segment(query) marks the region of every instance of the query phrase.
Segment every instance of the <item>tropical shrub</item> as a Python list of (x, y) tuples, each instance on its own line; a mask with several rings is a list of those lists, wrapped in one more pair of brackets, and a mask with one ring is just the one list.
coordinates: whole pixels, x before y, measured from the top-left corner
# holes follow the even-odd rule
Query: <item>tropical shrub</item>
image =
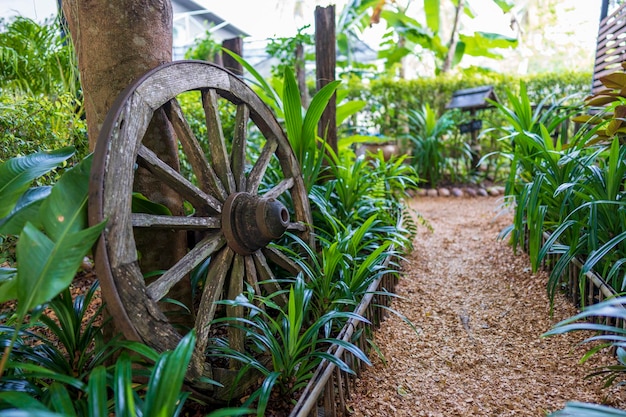
[[(582, 104), (563, 114), (557, 111), (558, 107), (553, 106), (545, 110), (539, 107), (533, 112), (523, 86), (519, 98), (509, 97), (512, 107), (497, 106), (513, 126), (504, 138), (511, 145), (506, 156), (511, 162), (511, 172), (505, 191), (515, 204), (514, 224), (508, 231), (512, 232), (512, 241), (515, 246), (527, 247), (533, 266), (536, 270), (549, 252), (561, 255), (551, 272), (548, 288), (551, 297), (558, 288), (562, 274), (574, 256), (584, 262), (581, 275), (581, 289), (584, 282), (584, 274), (593, 268), (605, 277), (617, 291), (623, 290), (624, 265), (626, 261), (623, 207), (623, 182), (626, 178), (625, 151), (616, 135), (608, 141), (606, 134), (612, 119), (599, 115), (569, 138), (557, 127), (576, 111), (583, 112)], [(547, 232), (552, 235), (544, 242), (543, 232)], [(584, 291), (581, 291), (581, 302), (584, 303)]]
[(76, 155), (73, 159), (74, 164), (83, 159), (89, 151), (86, 133), (86, 124), (81, 114), (76, 112), (81, 106), (73, 94), (69, 93), (64, 93), (55, 97), (6, 94), (0, 94), (0, 161), (5, 161), (12, 157), (26, 155), (41, 151), (48, 151), (72, 145), (76, 150)]
[(47, 22), (41, 25), (31, 19), (19, 16), (10, 21), (0, 20), (0, 90), (4, 95), (8, 92), (17, 92), (37, 97), (42, 96), (52, 97), (69, 91), (75, 98), (79, 96), (80, 87), (75, 55), (72, 44), (63, 36), (64, 32), (59, 21)]
[[(303, 278), (299, 275), (290, 287), (286, 306), (281, 307), (270, 297), (263, 297), (248, 293), (248, 297), (241, 295), (232, 300), (226, 300), (219, 302), (228, 306), (243, 307), (249, 312), (248, 317), (218, 319), (215, 323), (226, 323), (244, 332), (256, 354), (241, 353), (228, 347), (228, 340), (215, 340), (216, 354), (240, 361), (244, 364), (240, 372), (241, 377), (251, 368), (261, 373), (265, 378), (262, 384), (245, 402), (244, 407), (258, 401), (257, 416), (263, 416), (269, 402), (273, 387), (278, 388), (279, 399), (292, 399), (296, 393), (305, 386), (322, 360), (330, 361), (343, 371), (354, 374), (347, 364), (326, 351), (331, 347), (342, 347), (365, 363), (370, 364), (369, 359), (360, 349), (351, 343), (343, 341), (330, 332), (329, 324), (338, 320), (344, 322), (351, 318), (364, 321), (365, 319), (351, 312), (340, 312), (332, 309), (320, 316), (312, 316), (313, 291), (308, 288)], [(257, 357), (259, 353), (268, 355), (271, 360), (269, 365)]]
[[(592, 343), (593, 347), (582, 357), (581, 362), (585, 362), (594, 355), (607, 348), (615, 349), (617, 364), (603, 366), (593, 371), (588, 377), (602, 377), (605, 388), (614, 384), (623, 385), (626, 374), (626, 330), (621, 326), (607, 324), (607, 319), (625, 321), (626, 317), (626, 297), (617, 297), (594, 305), (587, 308), (582, 312), (560, 322), (547, 332), (543, 336), (552, 336), (576, 331), (595, 332), (592, 336), (586, 338), (582, 343)], [(626, 412), (605, 406), (575, 402), (569, 402), (564, 409), (551, 414), (555, 417), (568, 416), (576, 417), (591, 416), (603, 417), (616, 416), (625, 416)], [(596, 321), (590, 323), (590, 318)]]
[(436, 187), (444, 177), (447, 159), (449, 155), (446, 138), (452, 131), (454, 124), (449, 112), (439, 117), (427, 102), (419, 109), (411, 109), (407, 111), (408, 132), (405, 136), (408, 140), (411, 157), (410, 162), (415, 168), (419, 177), (427, 186)]

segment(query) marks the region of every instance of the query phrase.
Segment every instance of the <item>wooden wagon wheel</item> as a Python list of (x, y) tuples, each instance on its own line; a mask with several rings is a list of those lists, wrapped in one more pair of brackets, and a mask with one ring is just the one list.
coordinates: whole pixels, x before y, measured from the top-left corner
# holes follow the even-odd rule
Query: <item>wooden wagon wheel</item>
[[(285, 134), (269, 109), (250, 88), (233, 74), (209, 63), (194, 61), (180, 61), (163, 65), (147, 73), (122, 92), (112, 107), (102, 128), (95, 151), (90, 186), (89, 216), (92, 225), (106, 219), (107, 224), (96, 250), (96, 265), (105, 301), (117, 327), (127, 339), (142, 341), (160, 351), (174, 348), (182, 336), (162, 310), (163, 300), (174, 285), (188, 279), (193, 270), (208, 259), (209, 264), (205, 283), (194, 309), (197, 343), (189, 373), (191, 380), (202, 376), (220, 380), (220, 371), (205, 361), (205, 354), (210, 332), (210, 324), (216, 313), (215, 301), (241, 293), (246, 282), (257, 291), (261, 291), (262, 283), (273, 283), (269, 291), (280, 289), (274, 278), (277, 267), (295, 273), (296, 263), (268, 244), (282, 236), (287, 229), (311, 243), (311, 214), (299, 167)], [(183, 257), (148, 285), (141, 267), (134, 232), (145, 228), (199, 235), (199, 241), (189, 244)], [(133, 213), (132, 204), (136, 172), (140, 169), (178, 194), (186, 204), (188, 215)], [(186, 174), (166, 164), (143, 140), (149, 124), (157, 112), (166, 115), (166, 123), (176, 138), (181, 156), (191, 167)], [(176, 97), (189, 91), (195, 91), (204, 112), (208, 138), (197, 138)], [(220, 102), (237, 109), (232, 137), (224, 134), (219, 110)], [(249, 133), (262, 134), (262, 147), (256, 153), (250, 151)], [(242, 349), (243, 339), (235, 333), (229, 335), (231, 345)], [(232, 309), (227, 315), (239, 315), (243, 312)], [(272, 178), (267, 177), (271, 165)]]

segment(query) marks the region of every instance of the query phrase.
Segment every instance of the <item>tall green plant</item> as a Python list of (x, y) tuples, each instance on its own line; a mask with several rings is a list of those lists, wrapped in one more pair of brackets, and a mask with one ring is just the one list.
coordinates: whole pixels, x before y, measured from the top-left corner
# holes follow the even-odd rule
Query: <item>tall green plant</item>
[[(621, 326), (606, 324), (606, 319), (626, 320), (625, 297), (617, 297), (589, 307), (582, 312), (560, 322), (542, 336), (546, 337), (580, 331), (590, 332), (594, 334), (584, 339), (583, 344), (593, 344), (582, 358), (580, 362), (585, 362), (593, 356), (607, 348), (615, 348), (617, 363), (600, 367), (594, 370), (588, 377), (602, 377), (604, 381), (604, 386), (608, 387), (616, 383), (622, 386), (626, 371), (626, 330)], [(625, 416), (625, 412), (611, 408), (592, 404), (569, 402), (564, 409), (551, 414), (551, 416), (596, 416), (600, 417), (617, 416)], [(595, 323), (589, 320), (595, 318)]]
[[(18, 270), (9, 271), (0, 286), (0, 302), (17, 299), (17, 322), (21, 324), (29, 311), (37, 306), (47, 302), (68, 287), (83, 259), (104, 227), (104, 223), (93, 227), (87, 227), (87, 211), (88, 181), (91, 158), (87, 158), (75, 167), (67, 171), (50, 191), (48, 196), (41, 200), (41, 195), (34, 201), (25, 201), (23, 205), (15, 209), (22, 193), (32, 199), (32, 194), (24, 194), (33, 179), (49, 170), (73, 154), (73, 149), (64, 149), (57, 152), (35, 154), (10, 160), (0, 166), (0, 183), (5, 185), (0, 187), (0, 212), (13, 228), (20, 230), (16, 251)], [(0, 376), (10, 354), (12, 344), (5, 346), (5, 353), (0, 364)], [(33, 213), (33, 204), (39, 205), (36, 215), (30, 219), (24, 216), (24, 212)], [(16, 341), (16, 332), (12, 342)], [(3, 227), (9, 227), (4, 222)]]
[(406, 136), (412, 146), (411, 149), (411, 163), (415, 168), (420, 178), (426, 182), (426, 184), (432, 187), (436, 187), (443, 178), (447, 156), (445, 140), (445, 136), (450, 133), (454, 125), (453, 120), (445, 114), (439, 118), (429, 104), (425, 102), (420, 109), (413, 109), (408, 111), (407, 114), (409, 125), (409, 132)]
[[(328, 325), (333, 322), (354, 319), (367, 322), (364, 318), (353, 313), (332, 310), (312, 320), (311, 315), (313, 291), (307, 287), (302, 277), (298, 276), (289, 290), (286, 307), (281, 307), (268, 297), (253, 296), (250, 300), (242, 294), (233, 300), (226, 300), (219, 302), (228, 306), (244, 307), (249, 313), (248, 317), (218, 319), (215, 323), (224, 323), (243, 331), (257, 353), (256, 355), (231, 349), (225, 340), (217, 341), (218, 354), (240, 361), (244, 364), (239, 375), (242, 375), (253, 368), (264, 376), (263, 384), (249, 397), (244, 406), (257, 402), (257, 416), (263, 416), (270, 399), (272, 391), (276, 387), (281, 398), (286, 399), (292, 398), (293, 394), (304, 387), (321, 361), (325, 360), (334, 364), (343, 371), (354, 374), (347, 364), (326, 350), (330, 348), (342, 347), (363, 362), (370, 364), (369, 359), (357, 346), (334, 337), (329, 332)], [(272, 363), (268, 364), (259, 358), (258, 352), (269, 355)]]
[(283, 98), (286, 133), (301, 168), (306, 189), (310, 190), (318, 178), (324, 157), (323, 148), (320, 143), (324, 139), (317, 136), (317, 126), (324, 110), (341, 81), (334, 81), (327, 84), (314, 95), (304, 115), (300, 92), (293, 71), (287, 67), (284, 74)]
[(78, 96), (80, 87), (78, 77), (78, 72), (72, 43), (61, 36), (59, 21), (41, 25), (26, 17), (17, 17), (11, 21), (0, 21), (0, 89), (4, 91), (14, 91), (36, 96), (41, 95), (53, 96), (65, 92)]

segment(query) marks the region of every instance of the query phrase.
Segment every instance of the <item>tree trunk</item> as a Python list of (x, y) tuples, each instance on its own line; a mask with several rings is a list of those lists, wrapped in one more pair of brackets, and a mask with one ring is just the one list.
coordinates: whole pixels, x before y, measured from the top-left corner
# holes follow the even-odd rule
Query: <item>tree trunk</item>
[[(103, 122), (116, 97), (127, 86), (145, 72), (161, 64), (172, 60), (172, 46), (173, 14), (170, 0), (121, 0), (114, 2), (107, 0), (63, 0), (63, 9), (77, 54), (86, 114), (90, 149), (94, 150)], [(186, 246), (186, 235), (182, 233), (146, 232), (136, 233), (136, 242), (141, 255), (142, 270), (152, 271), (169, 268), (184, 254)], [(143, 142), (157, 153), (161, 159), (178, 170), (177, 145), (170, 126), (162, 111), (157, 111)], [(182, 214), (182, 201), (179, 195), (143, 170), (139, 169), (135, 179), (135, 189), (151, 200), (166, 205), (175, 216)], [(170, 296), (190, 305), (190, 287), (177, 288)]]
[(464, 0), (459, 0), (455, 11), (455, 15), (447, 53), (446, 57), (441, 70), (442, 73), (446, 73), (452, 68), (452, 64), (454, 57), (458, 41), (457, 37), (459, 28), (460, 15), (464, 7)]

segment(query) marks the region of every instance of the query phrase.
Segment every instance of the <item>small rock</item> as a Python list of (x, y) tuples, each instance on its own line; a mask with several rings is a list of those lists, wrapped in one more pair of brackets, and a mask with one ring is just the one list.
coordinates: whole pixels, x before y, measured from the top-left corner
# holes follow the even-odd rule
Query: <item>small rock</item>
[(455, 197), (463, 197), (464, 193), (463, 192), (460, 188), (455, 187), (451, 189), (451, 194)]
[(449, 197), (450, 195), (450, 190), (449, 190), (446, 188), (441, 188), (439, 189), (438, 190), (438, 195), (444, 197)]
[(436, 189), (428, 189), (427, 192), (427, 196), (431, 197), (435, 197), (439, 194), (438, 193)]
[(487, 196), (489, 195), (487, 191), (483, 188), (479, 188), (477, 191), (477, 194), (480, 196)]
[(417, 190), (416, 193), (417, 196), (423, 197), (427, 196), (427, 190), (421, 188)]
[(488, 194), (491, 196), (499, 196), (500, 194), (499, 190), (495, 187), (491, 187), (487, 189)]
[(477, 192), (474, 188), (468, 187), (469, 188), (465, 188), (465, 193), (470, 197), (475, 197), (477, 196)]

